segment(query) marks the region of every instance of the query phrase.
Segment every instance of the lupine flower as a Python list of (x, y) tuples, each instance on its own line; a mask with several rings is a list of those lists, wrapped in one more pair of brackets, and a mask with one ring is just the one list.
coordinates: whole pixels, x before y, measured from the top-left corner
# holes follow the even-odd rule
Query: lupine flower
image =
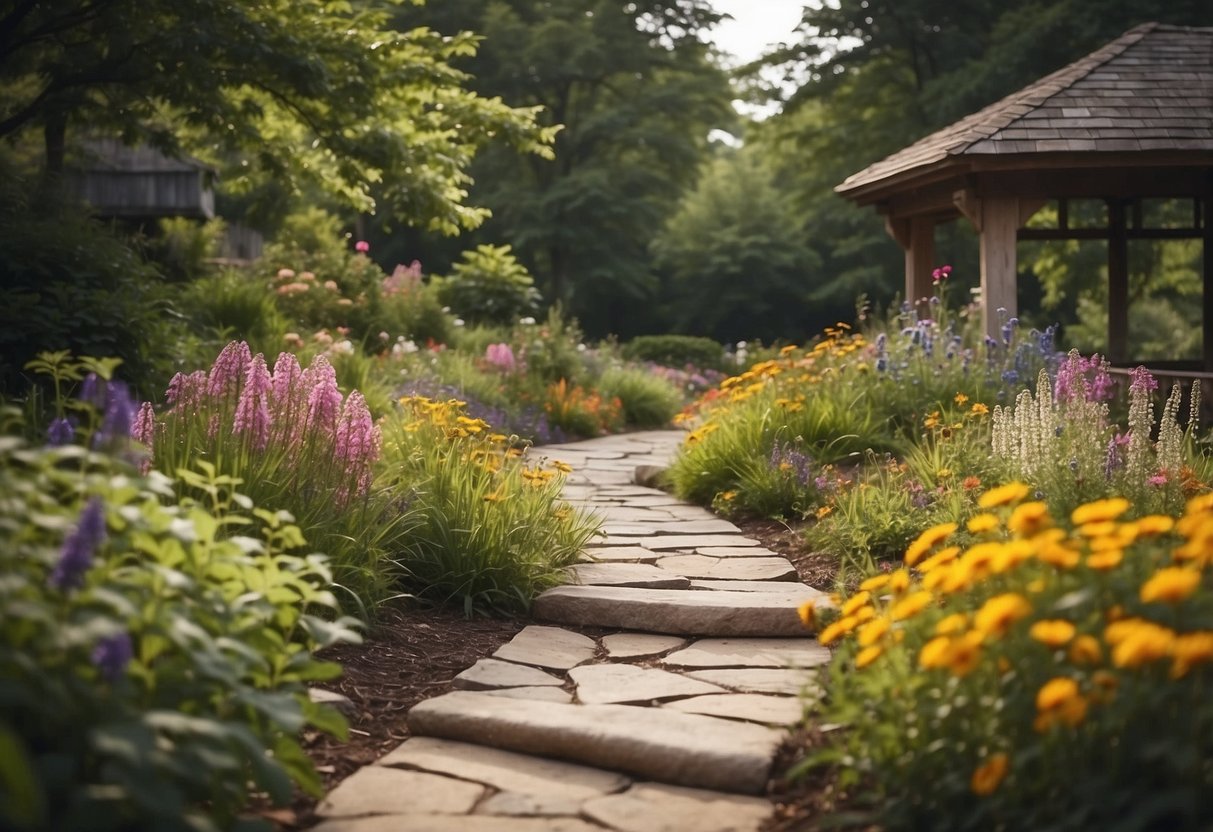
[(105, 403), (105, 388), (98, 376), (94, 373), (87, 374), (82, 383), (78, 398), (82, 401), (92, 405), (97, 408), (102, 408)]
[(336, 435), (334, 450), (335, 458), (344, 462), (346, 476), (355, 481), (356, 494), (361, 495), (368, 490), (372, 481), (372, 464), (379, 454), (381, 437), (379, 429), (374, 423), (369, 410), (361, 393), (354, 391), (349, 396), (343, 408)]
[(1158, 389), (1158, 382), (1145, 367), (1139, 366), (1130, 372), (1131, 382), (1130, 391), (1134, 393), (1148, 393)]
[(268, 402), (271, 386), (271, 378), (263, 355), (259, 353), (251, 359), (245, 372), (245, 380), (234, 416), (233, 429), (236, 434), (248, 434), (250, 445), (257, 451), (264, 450), (269, 441), (270, 429), (270, 416)]
[(100, 426), (94, 438), (94, 445), (99, 446), (108, 441), (124, 439), (131, 437), (132, 424), (135, 412), (135, 403), (126, 385), (121, 382), (110, 382), (106, 389), (106, 405)]
[(223, 348), (207, 376), (207, 391), (213, 398), (223, 398), (239, 389), (251, 357), (251, 351), (247, 343), (242, 341), (233, 341)]
[(83, 582), (84, 575), (91, 566), (96, 549), (103, 543), (106, 533), (105, 507), (100, 498), (94, 496), (86, 505), (81, 513), (76, 526), (65, 539), (61, 548), (60, 557), (49, 578), (49, 584), (54, 588), (61, 591), (79, 587)]
[(125, 632), (115, 634), (101, 638), (94, 647), (91, 658), (103, 678), (112, 683), (117, 681), (121, 678), (133, 656), (133, 645), (129, 634)]
[(63, 446), (71, 443), (75, 436), (75, 429), (73, 423), (67, 418), (62, 417), (52, 420), (47, 429), (47, 441), (50, 446)]
[(488, 363), (506, 372), (512, 372), (516, 366), (515, 356), (510, 345), (503, 343), (498, 343), (487, 346), (485, 358)]
[(197, 371), (187, 375), (178, 372), (171, 381), (166, 393), (166, 400), (173, 410), (183, 410), (199, 405), (206, 391), (208, 379), (206, 371)]

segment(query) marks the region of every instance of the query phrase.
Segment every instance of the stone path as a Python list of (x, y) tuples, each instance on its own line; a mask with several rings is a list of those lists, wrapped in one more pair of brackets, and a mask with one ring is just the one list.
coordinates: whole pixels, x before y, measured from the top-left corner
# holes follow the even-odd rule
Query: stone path
[[(801, 629), (796, 608), (807, 598), (827, 603), (823, 594), (798, 582), (791, 564), (709, 512), (632, 481), (638, 466), (665, 466), (685, 434), (662, 430), (539, 448), (532, 453), (567, 462), (576, 469), (565, 485), (566, 500), (593, 509), (603, 520), (603, 533), (569, 572), (569, 583), (540, 595), (533, 607), (534, 618), (545, 623), (528, 626), (506, 645), (458, 675), (453, 692), (419, 703), (409, 714), (410, 739), (383, 758), (348, 777), (318, 806), (319, 832), (480, 832), (742, 832), (759, 829), (773, 808), (763, 796), (773, 760), (786, 729), (802, 717), (801, 693), (812, 692), (814, 668), (828, 661), (828, 652)], [(615, 631), (597, 639), (566, 628), (571, 626)]]

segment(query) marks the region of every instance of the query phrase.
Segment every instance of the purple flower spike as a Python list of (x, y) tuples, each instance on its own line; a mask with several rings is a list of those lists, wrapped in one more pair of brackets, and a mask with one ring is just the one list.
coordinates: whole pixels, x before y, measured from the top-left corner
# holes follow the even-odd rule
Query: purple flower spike
[(93, 497), (82, 511), (76, 527), (66, 538), (61, 549), (60, 558), (49, 578), (49, 583), (53, 588), (63, 591), (82, 585), (84, 574), (91, 566), (95, 551), (103, 543), (106, 533), (106, 525), (104, 505), (99, 497)]
[(75, 428), (71, 421), (67, 418), (60, 417), (53, 420), (48, 427), (47, 434), (47, 441), (50, 446), (63, 446), (71, 443), (75, 436)]
[(246, 369), (252, 357), (248, 343), (241, 341), (232, 341), (222, 350), (211, 369), (207, 379), (207, 391), (212, 397), (223, 398), (239, 389)]
[(82, 383), (79, 394), (79, 399), (98, 408), (103, 407), (105, 402), (105, 387), (100, 383), (101, 379), (94, 373), (87, 374)]
[(132, 425), (131, 436), (134, 440), (150, 448), (153, 446), (156, 427), (155, 414), (151, 402), (143, 402), (139, 409)]
[(259, 353), (251, 359), (245, 373), (245, 382), (234, 417), (234, 432), (238, 434), (247, 433), (253, 448), (259, 451), (264, 450), (269, 441), (270, 429), (270, 417), (268, 401), (271, 385), (271, 378), (263, 355)]
[(94, 438), (94, 445), (99, 446), (111, 440), (130, 438), (135, 414), (135, 403), (126, 385), (121, 382), (110, 382), (107, 387), (106, 406), (100, 427)]
[(118, 681), (122, 676), (133, 657), (133, 645), (129, 633), (123, 632), (101, 638), (94, 647), (91, 658), (103, 678), (112, 683)]

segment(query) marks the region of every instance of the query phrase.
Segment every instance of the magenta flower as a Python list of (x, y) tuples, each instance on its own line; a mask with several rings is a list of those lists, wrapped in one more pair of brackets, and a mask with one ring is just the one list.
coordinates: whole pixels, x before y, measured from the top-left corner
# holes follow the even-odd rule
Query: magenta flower
[(207, 371), (197, 371), (186, 375), (178, 372), (172, 379), (166, 393), (166, 399), (172, 410), (185, 410), (198, 405), (201, 401), (207, 387)]
[(236, 409), (233, 425), (233, 429), (236, 434), (248, 434), (251, 447), (258, 451), (264, 450), (269, 440), (271, 422), (268, 403), (271, 386), (271, 379), (263, 355), (259, 353), (251, 359), (245, 372), (245, 380)]
[(307, 400), (307, 412), (303, 425), (305, 433), (319, 432), (324, 435), (332, 435), (336, 428), (343, 398), (337, 384), (335, 370), (323, 354), (315, 358), (312, 364), (303, 374), (302, 383), (304, 388), (309, 390)]
[(364, 240), (360, 240), (355, 243), (355, 250), (360, 253), (365, 253), (369, 252), (370, 244)]
[(369, 489), (372, 479), (372, 464), (378, 457), (381, 439), (381, 432), (374, 422), (362, 394), (357, 391), (352, 391), (345, 403), (336, 433), (334, 449), (334, 457), (343, 462), (346, 477), (355, 483), (355, 494), (362, 495)]
[(131, 437), (136, 441), (150, 448), (153, 446), (156, 427), (155, 414), (151, 402), (143, 402), (138, 411), (132, 424)]
[(242, 341), (232, 341), (224, 348), (214, 363), (207, 378), (207, 391), (212, 397), (221, 399), (239, 390), (246, 370), (251, 359), (251, 351), (247, 343)]
[(1139, 366), (1129, 372), (1131, 378), (1130, 393), (1148, 393), (1158, 389), (1158, 382), (1145, 367)]
[(950, 275), (952, 271), (952, 268), (949, 264), (933, 269), (932, 274), (933, 283), (937, 284), (947, 279)]
[(1166, 485), (1168, 481), (1168, 479), (1165, 472), (1159, 472), (1159, 473), (1148, 478), (1147, 483), (1150, 485), (1158, 487)]

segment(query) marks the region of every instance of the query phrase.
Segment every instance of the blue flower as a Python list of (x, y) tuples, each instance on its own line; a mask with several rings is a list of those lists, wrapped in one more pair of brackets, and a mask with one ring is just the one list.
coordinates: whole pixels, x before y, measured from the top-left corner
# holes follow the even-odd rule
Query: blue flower
[(106, 406), (100, 427), (94, 439), (94, 445), (98, 446), (113, 439), (126, 439), (130, 437), (132, 424), (137, 407), (128, 387), (123, 382), (112, 382), (107, 385), (106, 398)]
[(133, 645), (129, 633), (122, 632), (101, 638), (94, 647), (91, 658), (103, 678), (112, 683), (121, 678), (133, 656)]
[(47, 434), (47, 441), (50, 446), (61, 446), (69, 444), (73, 441), (75, 434), (75, 429), (73, 423), (67, 418), (62, 417), (52, 420), (48, 427)]
[(94, 497), (87, 503), (80, 516), (75, 528), (66, 538), (61, 549), (60, 558), (49, 578), (49, 583), (53, 588), (63, 591), (81, 586), (85, 572), (91, 567), (95, 551), (104, 541), (106, 534), (105, 506), (99, 497)]

